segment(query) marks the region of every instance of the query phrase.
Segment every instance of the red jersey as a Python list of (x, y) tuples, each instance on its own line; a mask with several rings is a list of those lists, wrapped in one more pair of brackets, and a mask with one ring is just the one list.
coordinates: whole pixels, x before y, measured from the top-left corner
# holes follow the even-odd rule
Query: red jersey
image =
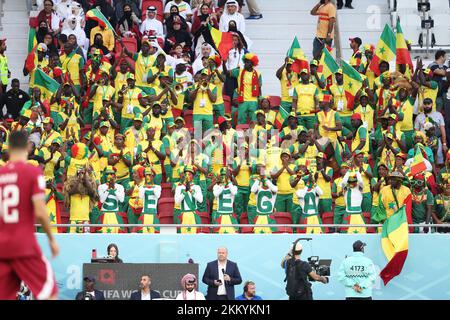
[(0, 259), (7, 259), (31, 256), (41, 256), (42, 254), (35, 237), (35, 214), (32, 201), (38, 197), (45, 198), (45, 180), (41, 168), (22, 162), (17, 162), (13, 163), (9, 163), (0, 169)]

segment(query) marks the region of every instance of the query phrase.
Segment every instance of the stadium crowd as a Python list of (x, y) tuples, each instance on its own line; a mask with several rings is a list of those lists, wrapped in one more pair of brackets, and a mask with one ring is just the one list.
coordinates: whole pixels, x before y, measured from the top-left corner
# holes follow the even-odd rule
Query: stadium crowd
[[(1, 40), (0, 59), (2, 88), (1, 107), (6, 109), (0, 128), (2, 165), (8, 160), (7, 134), (22, 129), (29, 133), (29, 161), (43, 168), (47, 184), (47, 203), (52, 223), (60, 222), (66, 210), (72, 224), (122, 223), (155, 225), (147, 228), (87, 227), (58, 228), (59, 232), (157, 232), (159, 222), (182, 224), (181, 233), (195, 233), (205, 230), (188, 226), (207, 221), (218, 225), (213, 232), (227, 233), (242, 232), (269, 233), (278, 231), (263, 225), (275, 223), (282, 215), (295, 224), (306, 225), (296, 232), (368, 232), (362, 227), (332, 229), (306, 226), (326, 222), (340, 224), (381, 223), (405, 205), (410, 223), (424, 224), (424, 228), (415, 228), (414, 232), (428, 232), (427, 223), (450, 223), (450, 175), (449, 130), (443, 115), (450, 105), (450, 80), (444, 51), (437, 51), (435, 62), (425, 67), (419, 58), (414, 69), (401, 64), (396, 72), (389, 72), (389, 62), (379, 61), (379, 77), (369, 68), (375, 48), (356, 37), (349, 40), (354, 53), (348, 63), (364, 77), (363, 85), (350, 104), (344, 89), (344, 71), (339, 69), (326, 79), (321, 72), (321, 54), (301, 70), (293, 71), (294, 60), (288, 56), (276, 73), (281, 87), (280, 97), (263, 96), (264, 80), (258, 70), (258, 58), (251, 50), (252, 42), (246, 34), (245, 20), (238, 1), (192, 0), (188, 3), (182, 0), (156, 1), (142, 10), (137, 0), (115, 0), (113, 7), (107, 0), (59, 1), (44, 0), (37, 19), (36, 45), (25, 62), (23, 73), (30, 76), (30, 93), (23, 92), (17, 79), (9, 80), (6, 58), (6, 39)], [(210, 26), (232, 34), (233, 46), (226, 57), (220, 57)], [(114, 30), (87, 16), (96, 7), (109, 22)], [(239, 223), (255, 224), (253, 228), (220, 227)], [(330, 19), (337, 10), (327, 10)]]

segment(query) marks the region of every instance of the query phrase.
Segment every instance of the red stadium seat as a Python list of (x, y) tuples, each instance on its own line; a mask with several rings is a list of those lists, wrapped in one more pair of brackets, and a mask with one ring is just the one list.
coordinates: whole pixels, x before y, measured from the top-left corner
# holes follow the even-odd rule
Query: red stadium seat
[[(127, 48), (129, 52), (136, 53), (137, 51), (137, 39), (135, 38), (123, 38), (122, 37), (125, 48)], [(115, 55), (115, 59), (119, 59), (122, 48), (121, 44), (117, 41), (116, 40), (114, 49)], [(135, 61), (129, 57), (127, 55), (125, 59), (129, 62), (132, 67), (134, 67), (135, 63)], [(120, 70), (120, 66), (118, 65), (116, 70)]]
[(231, 109), (232, 111), (231, 102), (231, 98), (229, 96), (223, 95), (225, 114), (231, 116)]
[(147, 8), (150, 6), (155, 6), (157, 10), (157, 19), (162, 22), (163, 22), (164, 18), (164, 4), (162, 0), (143, 0), (142, 3), (142, 21), (145, 20), (146, 16)]
[[(275, 212), (275, 219), (277, 224), (292, 224), (293, 222), (291, 213), (287, 212)], [(291, 227), (278, 227), (276, 231), (273, 233), (293, 233), (293, 228)]]
[(207, 213), (209, 212), (198, 212), (199, 217), (200, 217), (202, 225), (203, 224), (210, 224), (211, 222), (211, 216)]
[(249, 124), (238, 124), (236, 127), (236, 131), (243, 130), (241, 131), (245, 131), (249, 129)]
[(158, 211), (159, 219), (161, 224), (173, 224), (174, 222), (174, 199), (172, 198), (160, 198), (158, 204)]
[(161, 194), (161, 198), (169, 198), (173, 197), (172, 188), (172, 184), (170, 183), (161, 183), (162, 190)]
[(185, 126), (188, 128), (193, 128), (193, 111), (191, 110), (186, 110), (183, 112), (183, 116), (185, 121)]
[[(247, 213), (245, 212), (241, 214), (240, 220), (240, 224), (249, 224), (248, 217)], [(251, 227), (242, 227), (241, 229), (241, 233), (253, 233), (253, 228)]]
[(270, 101), (271, 107), (272, 108), (280, 106), (281, 102), (281, 97), (277, 96), (269, 96), (268, 99)]

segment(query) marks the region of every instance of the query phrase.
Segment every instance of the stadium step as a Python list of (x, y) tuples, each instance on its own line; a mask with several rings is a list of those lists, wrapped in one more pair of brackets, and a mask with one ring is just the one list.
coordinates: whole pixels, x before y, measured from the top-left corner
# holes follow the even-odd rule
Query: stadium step
[(254, 42), (251, 51), (258, 55), (260, 63), (258, 70), (262, 73), (263, 81), (262, 95), (280, 95), (280, 87), (279, 82), (275, 75), (277, 69), (283, 64), (285, 56), (292, 42), (294, 35), (298, 37), (301, 46), (305, 53), (309, 58), (312, 54), (312, 42), (315, 35), (317, 17), (310, 16), (310, 11), (318, 1), (314, 0), (304, 0), (300, 1), (284, 0), (259, 0), (258, 4), (263, 15), (263, 19), (257, 20), (246, 20), (246, 30), (245, 34)]
[(11, 74), (11, 79), (18, 78), (21, 83), (21, 89), (27, 91), (29, 79), (23, 75), (22, 71), (27, 54), (27, 43), (29, 26), (28, 28), (28, 20), (27, 1), (5, 0), (3, 6), (3, 16), (1, 17), (1, 21), (3, 29), (0, 32), (0, 38), (7, 38), (7, 48), (6, 55), (8, 59), (9, 67)]
[(384, 0), (358, 0), (353, 3), (354, 10), (344, 9), (338, 11), (338, 21), (342, 52), (341, 50), (342, 58), (347, 61), (348, 61), (353, 53), (349, 46), (348, 38), (360, 37), (363, 44), (369, 43), (375, 46), (386, 23), (390, 24), (390, 18), (388, 6), (388, 2)]

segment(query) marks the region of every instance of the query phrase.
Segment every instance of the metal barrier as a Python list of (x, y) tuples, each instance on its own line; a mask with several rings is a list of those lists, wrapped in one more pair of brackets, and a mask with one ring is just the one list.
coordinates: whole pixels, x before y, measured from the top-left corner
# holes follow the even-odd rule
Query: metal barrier
[(0, 0), (0, 31), (3, 31), (3, 27), (2, 18), (4, 15), (4, 1), (6, 0)]
[[(259, 225), (251, 224), (193, 224), (189, 225), (175, 224), (51, 224), (50, 227), (120, 227), (170, 227), (181, 228), (192, 227), (205, 228), (236, 227), (253, 228), (255, 227), (260, 228), (269, 227), (273, 228), (286, 227), (296, 228), (319, 227), (326, 227), (342, 228), (361, 227), (372, 228), (381, 227), (384, 225), (382, 224), (311, 224), (307, 225), (303, 224), (257, 224)], [(450, 223), (448, 224), (409, 224), (408, 227), (443, 227), (441, 228), (450, 227)], [(36, 227), (40, 227), (40, 224), (35, 224)]]

